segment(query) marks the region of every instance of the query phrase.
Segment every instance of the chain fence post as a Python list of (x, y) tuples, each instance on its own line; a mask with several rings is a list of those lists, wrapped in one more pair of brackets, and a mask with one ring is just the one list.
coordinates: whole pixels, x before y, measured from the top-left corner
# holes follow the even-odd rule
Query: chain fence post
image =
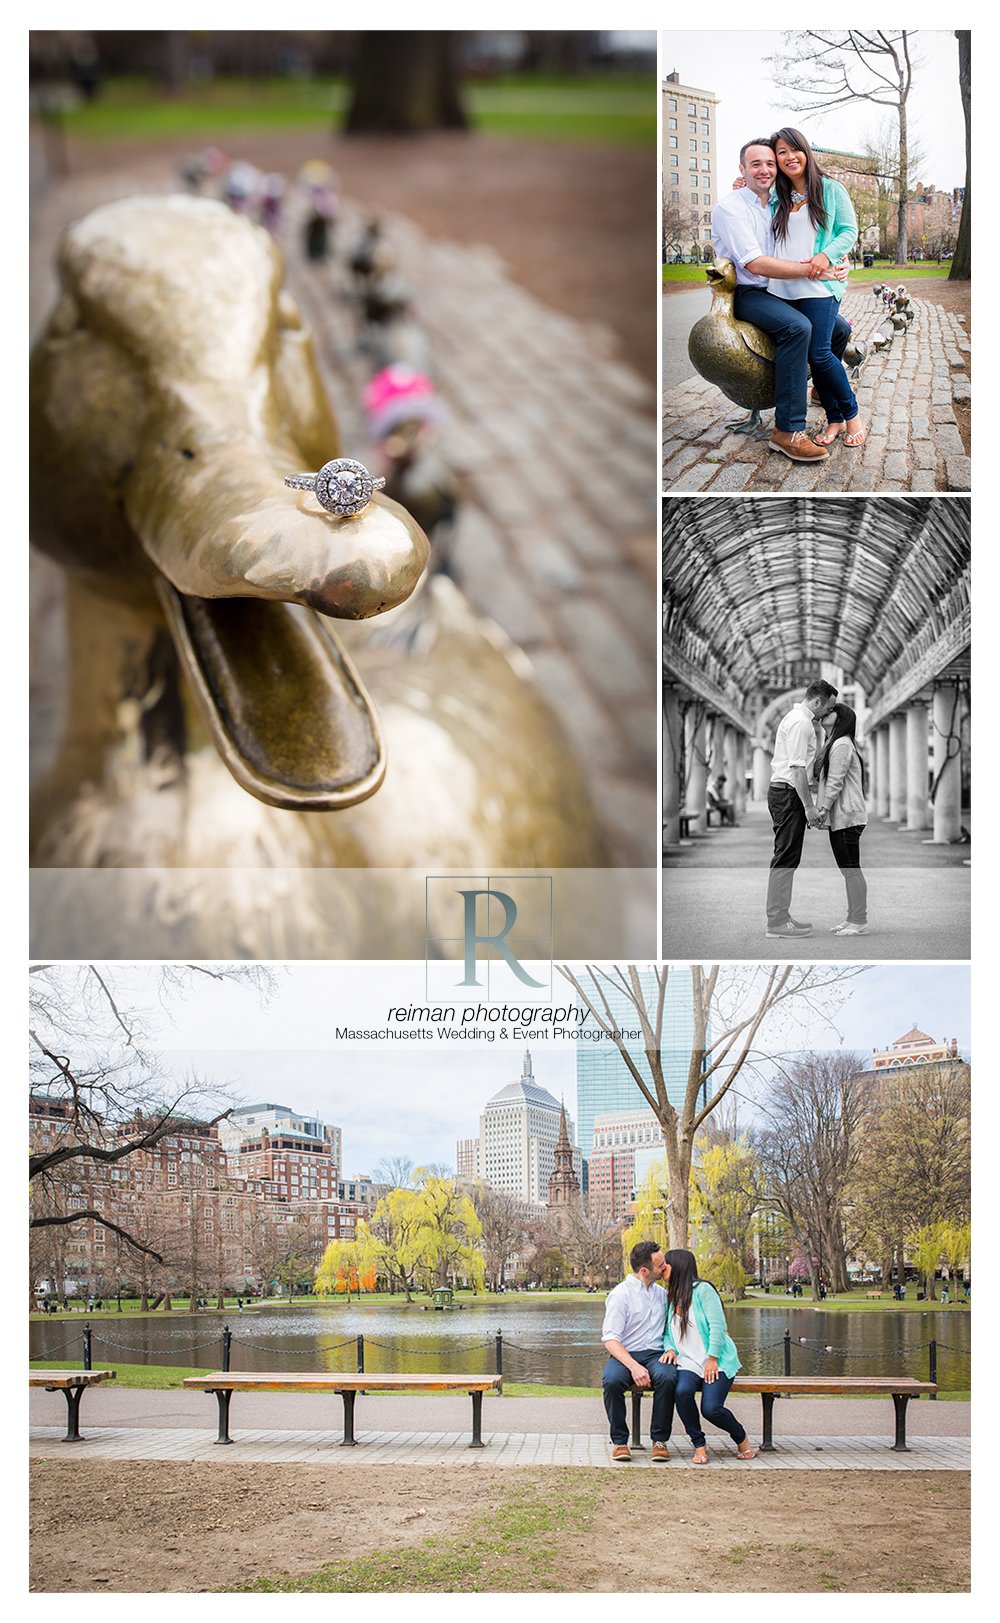
[(357, 1373), (364, 1373), (365, 1369), (365, 1353), (364, 1338), (363, 1334), (358, 1334), (356, 1338), (356, 1349)]
[(783, 1372), (786, 1377), (791, 1377), (791, 1338), (790, 1329), (786, 1327), (783, 1338)]
[(92, 1370), (93, 1366), (92, 1357), (92, 1325), (88, 1322), (83, 1325), (83, 1366), (84, 1370)]
[(499, 1328), (495, 1335), (495, 1372), (499, 1380), (499, 1390), (502, 1395), (503, 1387), (503, 1341), (502, 1332)]
[[(931, 1339), (929, 1343), (929, 1380), (936, 1385), (937, 1381), (937, 1339)], [(930, 1395), (932, 1401), (936, 1400), (937, 1394), (936, 1392)]]
[(222, 1332), (222, 1372), (229, 1372), (231, 1367), (231, 1348), (232, 1334), (231, 1329), (228, 1324), (224, 1324)]

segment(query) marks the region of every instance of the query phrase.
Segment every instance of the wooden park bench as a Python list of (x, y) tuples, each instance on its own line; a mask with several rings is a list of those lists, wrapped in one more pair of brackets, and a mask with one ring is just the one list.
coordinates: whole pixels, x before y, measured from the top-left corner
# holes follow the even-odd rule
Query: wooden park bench
[(48, 1391), (62, 1391), (67, 1401), (67, 1433), (63, 1442), (83, 1441), (79, 1429), (79, 1409), (84, 1390), (89, 1386), (117, 1378), (115, 1370), (73, 1370), (69, 1371), (29, 1370), (29, 1387), (42, 1387)]
[[(775, 1452), (772, 1433), (774, 1400), (779, 1396), (891, 1396), (895, 1415), (895, 1439), (891, 1449), (895, 1451), (908, 1451), (905, 1430), (907, 1404), (911, 1398), (936, 1395), (937, 1383), (905, 1377), (754, 1376), (737, 1375), (730, 1391), (737, 1395), (752, 1393), (760, 1394), (762, 1399), (762, 1431), (761, 1452)], [(641, 1449), (641, 1398), (650, 1388), (632, 1388), (632, 1447)]]
[(866, 1299), (871, 1300), (881, 1300), (883, 1297), (883, 1292), (880, 1290), (870, 1290), (866, 1292)]
[(497, 1376), (450, 1374), (422, 1374), (268, 1373), (238, 1371), (218, 1372), (184, 1379), (184, 1388), (214, 1393), (218, 1403), (219, 1432), (216, 1441), (221, 1444), (232, 1443), (228, 1424), (231, 1399), (234, 1392), (282, 1391), (293, 1392), (332, 1392), (344, 1398), (344, 1433), (341, 1446), (354, 1446), (356, 1442), (354, 1427), (355, 1400), (358, 1392), (391, 1391), (415, 1392), (465, 1391), (472, 1397), (472, 1448), (482, 1448), (482, 1404), (484, 1391), (499, 1389), (501, 1378)]

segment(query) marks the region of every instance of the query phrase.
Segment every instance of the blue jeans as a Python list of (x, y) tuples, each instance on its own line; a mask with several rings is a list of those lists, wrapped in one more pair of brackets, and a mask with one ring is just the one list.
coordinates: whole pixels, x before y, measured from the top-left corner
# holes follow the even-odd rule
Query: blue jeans
[(812, 330), (808, 353), (808, 363), (830, 423), (844, 422), (856, 417), (858, 409), (856, 399), (850, 385), (845, 367), (832, 348), (833, 325), (838, 316), (838, 301), (832, 296), (826, 298), (806, 298), (788, 301), (806, 317)]
[[(688, 1369), (680, 1369), (677, 1375), (675, 1401), (676, 1409), (695, 1448), (705, 1446), (706, 1440), (701, 1424), (701, 1418), (726, 1432), (739, 1447), (745, 1439), (747, 1434), (737, 1418), (724, 1406), (734, 1378), (727, 1376), (719, 1369), (715, 1383), (706, 1384), (701, 1376)], [(702, 1393), (700, 1417), (696, 1398), (699, 1389)]]
[[(811, 303), (836, 305), (836, 299), (789, 301), (772, 294), (765, 288), (737, 286), (734, 302), (734, 312), (737, 318), (758, 327), (770, 337), (775, 347), (775, 427), (782, 431), (794, 432), (805, 429), (810, 351), (813, 340), (813, 326), (797, 305)], [(835, 308), (830, 345), (835, 356), (842, 356), (850, 335), (850, 326)], [(823, 398), (818, 376), (815, 381)]]
[[(653, 1396), (650, 1436), (653, 1442), (668, 1442), (671, 1434), (674, 1408), (674, 1390), (677, 1377), (676, 1365), (659, 1363), (663, 1350), (661, 1346), (654, 1349), (629, 1352), (632, 1358), (648, 1370), (651, 1377)], [(614, 1357), (609, 1357), (604, 1369), (602, 1381), (605, 1410), (609, 1421), (611, 1440), (617, 1446), (628, 1444), (630, 1435), (626, 1415), (625, 1393), (633, 1384), (633, 1378), (628, 1368)]]

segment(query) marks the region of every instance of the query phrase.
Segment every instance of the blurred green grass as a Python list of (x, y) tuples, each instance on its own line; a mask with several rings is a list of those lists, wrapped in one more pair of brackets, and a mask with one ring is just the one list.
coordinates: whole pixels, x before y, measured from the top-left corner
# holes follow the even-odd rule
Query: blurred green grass
[[(65, 128), (73, 137), (94, 142), (148, 141), (186, 139), (224, 144), (226, 133), (313, 129), (326, 132), (337, 128), (348, 104), (349, 88), (344, 80), (268, 78), (249, 80), (221, 78), (189, 87), (182, 96), (164, 97), (149, 80), (139, 77), (110, 78), (98, 100), (80, 105), (64, 113)], [(601, 75), (570, 80), (513, 78), (465, 87), (464, 95), (475, 129), (519, 138), (604, 145), (654, 146), (656, 134), (655, 80), (637, 75)]]

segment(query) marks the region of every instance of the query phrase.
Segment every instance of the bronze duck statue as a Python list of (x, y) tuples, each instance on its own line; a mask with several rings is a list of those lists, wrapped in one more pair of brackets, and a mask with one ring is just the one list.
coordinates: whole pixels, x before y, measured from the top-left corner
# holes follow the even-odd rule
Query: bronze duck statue
[(760, 410), (774, 404), (774, 350), (771, 340), (759, 329), (735, 317), (733, 305), (737, 285), (734, 267), (729, 259), (721, 258), (705, 269), (712, 295), (711, 310), (694, 324), (688, 338), (689, 357), (696, 370), (736, 404), (750, 410), (750, 417), (728, 426), (735, 432), (750, 434), (761, 430)]
[(281, 255), (266, 231), (216, 202), (181, 195), (113, 201), (70, 226), (60, 252), (61, 297), (33, 353), (31, 388), (31, 521), (42, 610), (33, 643), (40, 694), (32, 838), (32, 951), (45, 957), (422, 957), (424, 871), (509, 872), (514, 868), (603, 868), (609, 863), (585, 784), (519, 649), (473, 612), (448, 579), (427, 579), (428, 542), (408, 512), (379, 492), (355, 517), (335, 521), (310, 491), (285, 488), (284, 475), (317, 469), (338, 453), (337, 431), (295, 303), (282, 288)]

